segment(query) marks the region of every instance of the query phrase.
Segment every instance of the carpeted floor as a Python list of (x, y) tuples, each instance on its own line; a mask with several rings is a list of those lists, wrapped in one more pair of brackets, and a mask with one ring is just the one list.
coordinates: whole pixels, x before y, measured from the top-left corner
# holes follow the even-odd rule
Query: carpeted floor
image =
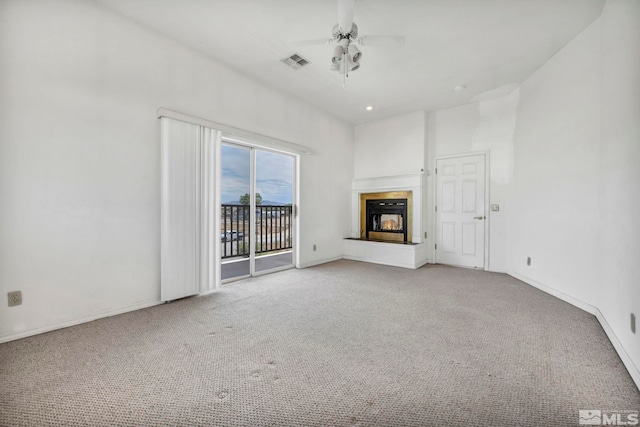
[(157, 426), (164, 425), (277, 426), (578, 426), (578, 410), (640, 411), (640, 395), (596, 319), (592, 316), (508, 276), (442, 266), (431, 266), (411, 270), (347, 261), (339, 261), (308, 269), (292, 270), (233, 283), (212, 295), (186, 299), (0, 345), (0, 426)]

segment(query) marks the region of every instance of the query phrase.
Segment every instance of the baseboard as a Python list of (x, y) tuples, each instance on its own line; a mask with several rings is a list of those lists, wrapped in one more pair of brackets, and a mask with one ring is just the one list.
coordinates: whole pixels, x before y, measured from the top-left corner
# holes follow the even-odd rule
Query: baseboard
[(415, 269), (418, 269), (428, 264), (429, 263), (427, 259), (425, 259), (416, 263)]
[(0, 336), (0, 343), (7, 342), (60, 329), (73, 326), (103, 318), (109, 317), (133, 311), (150, 307), (161, 304), (163, 302), (156, 300), (145, 301), (126, 307), (117, 309), (104, 311), (93, 315), (69, 320), (51, 325), (43, 326), (30, 329), (6, 335)]
[(601, 325), (607, 336), (629, 373), (636, 386), (640, 390), (640, 370), (635, 364), (617, 337), (603, 314), (598, 308), (569, 295), (515, 272), (507, 270), (507, 274), (542, 291), (558, 298), (595, 316)]
[(343, 256), (343, 259), (348, 260), (360, 262), (364, 262), (395, 267), (410, 269), (417, 269), (421, 267), (427, 263), (426, 260), (418, 262), (416, 264), (400, 262), (387, 262), (383, 260), (373, 260), (369, 258), (353, 256), (348, 256)]
[(560, 299), (595, 316), (598, 310), (597, 308), (574, 297), (557, 290), (557, 289), (547, 286), (528, 277), (507, 269), (507, 274), (534, 287)]
[(620, 342), (604, 316), (597, 307), (595, 315), (619, 356), (620, 357), (636, 385), (636, 386), (640, 391), (640, 369), (635, 364)]
[(342, 255), (338, 256), (316, 260), (305, 263), (301, 263), (296, 267), (299, 268), (305, 268), (312, 267), (318, 265), (324, 264), (330, 262), (337, 261), (343, 259)]

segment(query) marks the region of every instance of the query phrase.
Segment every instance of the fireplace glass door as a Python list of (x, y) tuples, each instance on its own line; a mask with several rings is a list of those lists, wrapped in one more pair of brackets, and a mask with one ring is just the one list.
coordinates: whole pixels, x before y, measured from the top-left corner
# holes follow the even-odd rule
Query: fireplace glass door
[(379, 199), (377, 200), (368, 200), (366, 203), (366, 216), (367, 220), (366, 227), (366, 239), (389, 241), (398, 241), (407, 242), (406, 218), (407, 214), (407, 199)]
[(404, 231), (403, 225), (404, 221), (402, 214), (374, 214), (372, 218), (372, 231)]

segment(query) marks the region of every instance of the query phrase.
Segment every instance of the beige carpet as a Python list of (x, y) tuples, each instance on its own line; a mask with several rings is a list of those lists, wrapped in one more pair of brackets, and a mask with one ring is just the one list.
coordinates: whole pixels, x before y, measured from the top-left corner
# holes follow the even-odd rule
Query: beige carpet
[(423, 426), (576, 426), (579, 410), (639, 411), (640, 394), (594, 317), (506, 275), (439, 266), (410, 270), (341, 260), (309, 269), (289, 271), (233, 283), (211, 296), (191, 298), (0, 345), (0, 426), (162, 426), (167, 425), (276, 426)]

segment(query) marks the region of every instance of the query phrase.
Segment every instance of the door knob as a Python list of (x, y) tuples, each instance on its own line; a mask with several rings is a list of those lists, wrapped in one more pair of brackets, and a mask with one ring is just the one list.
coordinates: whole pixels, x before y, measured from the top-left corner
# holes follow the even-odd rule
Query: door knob
[(474, 219), (481, 220), (485, 219), (485, 216), (478, 216), (474, 217)]

